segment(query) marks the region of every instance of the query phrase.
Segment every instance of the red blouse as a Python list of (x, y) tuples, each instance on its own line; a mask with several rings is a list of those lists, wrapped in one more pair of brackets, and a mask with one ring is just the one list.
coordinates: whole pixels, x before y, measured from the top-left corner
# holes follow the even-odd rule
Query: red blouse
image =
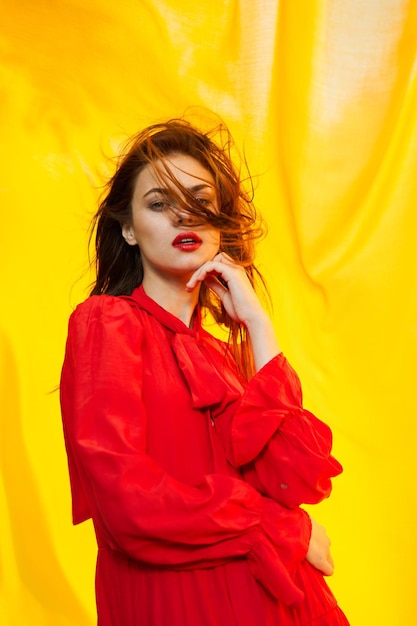
[[(115, 573), (130, 562), (129, 581), (140, 571), (164, 593), (163, 575), (183, 572), (182, 579), (204, 577), (209, 572), (238, 566), (262, 586), (261, 597), (275, 598), (274, 603), (287, 606), (303, 602), (306, 590), (301, 588), (295, 571), (305, 558), (311, 531), (310, 518), (298, 505), (317, 502), (331, 493), (330, 478), (341, 472), (341, 466), (331, 455), (331, 433), (328, 427), (303, 408), (299, 379), (282, 354), (273, 359), (247, 383), (240, 376), (226, 345), (205, 332), (197, 317), (192, 330), (157, 304), (139, 286), (130, 297), (94, 296), (81, 303), (71, 317), (61, 384), (61, 403), (73, 501), (73, 520), (76, 525), (92, 516), (100, 550), (97, 573), (97, 597), (100, 625), (148, 624), (138, 606), (136, 617), (122, 617), (122, 592), (111, 600), (108, 585), (115, 586)], [(185, 614), (168, 622), (155, 617), (155, 606), (142, 611), (150, 615), (149, 624), (184, 624)], [(208, 615), (200, 597), (198, 609)], [(250, 624), (263, 624), (258, 614)]]

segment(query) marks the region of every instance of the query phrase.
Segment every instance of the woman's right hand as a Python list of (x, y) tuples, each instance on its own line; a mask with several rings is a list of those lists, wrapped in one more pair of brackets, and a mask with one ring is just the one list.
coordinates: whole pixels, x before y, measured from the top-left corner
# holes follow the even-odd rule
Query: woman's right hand
[(329, 576), (334, 573), (334, 563), (330, 553), (330, 547), (331, 543), (323, 526), (311, 518), (312, 529), (308, 552), (307, 551), (306, 559), (311, 565), (323, 573), (324, 575)]
[(215, 256), (212, 260), (205, 263), (193, 273), (186, 286), (187, 291), (192, 291), (198, 284), (205, 283), (207, 287), (217, 294), (230, 317), (246, 327), (250, 338), (255, 370), (259, 371), (265, 364), (277, 355), (280, 351), (272, 322), (262, 306), (260, 301), (251, 284), (244, 268), (233, 261), (232, 257), (222, 252)]

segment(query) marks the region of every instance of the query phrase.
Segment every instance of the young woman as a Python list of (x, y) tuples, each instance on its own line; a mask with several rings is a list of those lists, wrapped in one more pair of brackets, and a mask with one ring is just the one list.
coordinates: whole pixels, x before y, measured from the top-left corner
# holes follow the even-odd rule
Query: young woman
[[(322, 576), (334, 572), (326, 533), (299, 505), (317, 502), (331, 493), (330, 478), (341, 472), (341, 466), (331, 455), (331, 433), (328, 427), (302, 407), (300, 382), (278, 347), (273, 327), (253, 288), (257, 274), (253, 261), (253, 240), (260, 234), (255, 209), (229, 156), (230, 137), (224, 145), (180, 119), (149, 127), (135, 137), (110, 182), (95, 219), (97, 280), (89, 298), (71, 314), (61, 385), (61, 403), (73, 499), (73, 522), (77, 524), (92, 517), (98, 542), (96, 590), (99, 626), (245, 626), (290, 625), (339, 626), (348, 624)], [(229, 330), (229, 342), (219, 341), (201, 326), (206, 314)]]

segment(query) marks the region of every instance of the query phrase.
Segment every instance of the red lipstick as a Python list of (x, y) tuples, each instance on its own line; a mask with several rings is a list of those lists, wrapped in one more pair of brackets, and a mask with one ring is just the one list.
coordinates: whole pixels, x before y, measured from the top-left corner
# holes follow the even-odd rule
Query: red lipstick
[(177, 235), (172, 242), (172, 246), (182, 251), (193, 251), (197, 249), (201, 246), (202, 242), (201, 238), (197, 234), (193, 232), (185, 232)]

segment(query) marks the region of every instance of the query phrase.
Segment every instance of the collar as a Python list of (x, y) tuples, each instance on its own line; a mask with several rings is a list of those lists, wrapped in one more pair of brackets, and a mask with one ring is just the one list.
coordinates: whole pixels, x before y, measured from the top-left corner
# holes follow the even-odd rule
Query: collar
[(120, 297), (145, 310), (149, 313), (163, 325), (174, 332), (187, 335), (194, 336), (198, 335), (201, 328), (201, 311), (198, 305), (193, 316), (192, 324), (192, 328), (190, 328), (174, 315), (165, 309), (145, 293), (143, 286), (141, 285), (135, 288), (130, 296), (120, 296)]

